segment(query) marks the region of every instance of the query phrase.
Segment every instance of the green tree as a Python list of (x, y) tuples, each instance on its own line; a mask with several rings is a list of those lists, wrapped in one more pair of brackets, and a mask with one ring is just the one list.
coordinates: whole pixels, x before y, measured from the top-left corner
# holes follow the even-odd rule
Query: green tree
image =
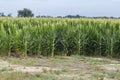
[(0, 13), (0, 17), (5, 17), (4, 13), (2, 13), (4, 12)]
[(8, 17), (12, 17), (12, 14), (10, 13), (6, 16)]
[(25, 8), (22, 10), (18, 10), (18, 17), (33, 17), (34, 15), (30, 9)]

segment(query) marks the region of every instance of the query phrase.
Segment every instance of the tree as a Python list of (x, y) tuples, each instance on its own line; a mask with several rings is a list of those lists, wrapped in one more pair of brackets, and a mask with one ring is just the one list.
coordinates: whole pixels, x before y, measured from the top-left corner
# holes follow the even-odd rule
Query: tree
[(0, 13), (0, 17), (5, 17), (4, 13), (2, 13), (4, 12)]
[(30, 9), (25, 8), (22, 10), (18, 10), (18, 17), (33, 17), (34, 15)]
[(12, 17), (12, 14), (10, 13), (6, 16), (8, 17)]

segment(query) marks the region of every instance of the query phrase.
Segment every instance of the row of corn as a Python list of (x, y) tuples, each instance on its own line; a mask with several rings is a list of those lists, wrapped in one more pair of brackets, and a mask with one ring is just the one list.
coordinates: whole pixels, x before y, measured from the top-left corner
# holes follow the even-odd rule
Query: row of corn
[(0, 18), (0, 54), (2, 55), (6, 55), (10, 56), (13, 54), (17, 54), (26, 56), (29, 55), (43, 55), (48, 56), (63, 55), (67, 56), (76, 54), (79, 55), (98, 56), (116, 57), (120, 57), (120, 20), (114, 19), (67, 19), (47, 18)]

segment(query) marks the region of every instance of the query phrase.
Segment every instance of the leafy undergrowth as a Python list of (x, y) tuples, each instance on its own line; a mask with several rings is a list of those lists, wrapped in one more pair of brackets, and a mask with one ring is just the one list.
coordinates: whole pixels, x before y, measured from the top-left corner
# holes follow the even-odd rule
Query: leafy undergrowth
[(74, 56), (69, 57), (61, 56), (57, 56), (53, 58), (44, 57), (38, 58), (37, 57), (31, 58), (33, 57), (21, 58), (23, 59), (19, 58), (12, 57), (10, 58), (0, 57), (0, 80), (120, 80), (120, 60), (111, 59), (103, 58), (97, 58), (81, 56), (74, 55)]

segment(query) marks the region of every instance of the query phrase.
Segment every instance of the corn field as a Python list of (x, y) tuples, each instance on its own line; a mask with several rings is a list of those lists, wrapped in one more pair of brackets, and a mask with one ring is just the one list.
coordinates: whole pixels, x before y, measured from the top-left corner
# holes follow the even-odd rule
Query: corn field
[(67, 56), (76, 54), (78, 55), (97, 56), (116, 57), (120, 57), (120, 20), (118, 19), (66, 19), (48, 18), (0, 18), (0, 55), (6, 55), (10, 56), (13, 54), (18, 54), (26, 56), (33, 55), (41, 55), (48, 56), (63, 55)]

